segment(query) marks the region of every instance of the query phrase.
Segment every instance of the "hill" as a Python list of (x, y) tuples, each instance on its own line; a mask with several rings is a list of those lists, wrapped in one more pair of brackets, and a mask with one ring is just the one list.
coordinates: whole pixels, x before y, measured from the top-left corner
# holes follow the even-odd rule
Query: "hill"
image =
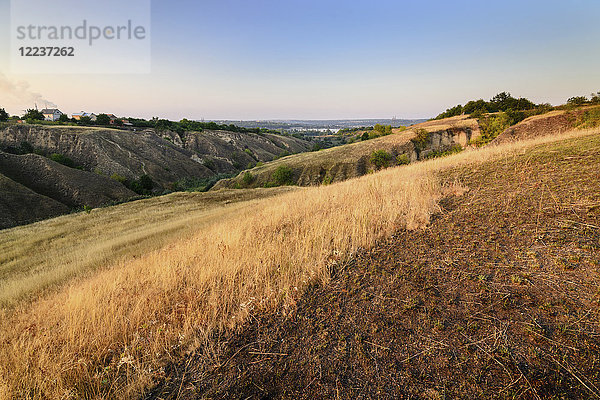
[[(83, 207), (96, 207), (116, 201), (123, 201), (141, 194), (155, 194), (192, 188), (198, 190), (208, 186), (224, 174), (230, 174), (261, 161), (268, 161), (285, 154), (307, 151), (310, 143), (293, 137), (264, 133), (221, 131), (185, 132), (179, 133), (149, 129), (138, 131), (64, 126), (13, 124), (0, 124), (0, 174), (47, 198), (38, 198), (27, 191), (6, 190), (3, 195), (5, 215), (0, 222), (0, 229), (51, 217)], [(51, 161), (47, 157), (63, 162), (67, 166)], [(26, 198), (20, 208), (13, 205)], [(49, 202), (47, 197), (60, 203)]]
[[(596, 126), (599, 120), (598, 115), (600, 107), (581, 107), (573, 109), (563, 110), (557, 110), (547, 113), (530, 117), (515, 125), (506, 129), (495, 139), (491, 142), (496, 144), (510, 142), (563, 133), (579, 126), (588, 127)], [(584, 126), (587, 122), (592, 122), (592, 126)]]
[[(133, 259), (165, 246), (172, 241), (184, 239), (203, 226), (209, 225), (223, 216), (253, 206), (253, 201), (289, 192), (295, 189), (290, 187), (241, 191), (221, 191), (217, 193), (173, 193), (168, 195), (134, 201), (109, 207), (71, 214), (5, 230), (0, 232), (0, 308), (16, 305), (21, 299), (32, 297), (47, 289), (61, 287), (77, 276), (83, 276), (124, 259)], [(66, 206), (36, 193), (0, 175), (0, 196), (7, 196), (15, 202), (0, 201), (3, 212), (8, 207), (10, 212), (0, 214), (2, 223), (9, 215), (21, 216), (29, 222), (36, 217), (36, 211), (41, 215), (53, 210), (56, 216), (65, 212)]]
[(42, 219), (61, 215), (69, 212), (69, 207), (45, 196), (41, 195), (14, 181), (1, 174), (0, 175), (0, 229), (6, 228), (29, 223)]
[(105, 176), (69, 167), (36, 154), (16, 155), (0, 152), (0, 172), (11, 179), (39, 193), (62, 203), (71, 208), (75, 208), (84, 206), (95, 207), (114, 201), (120, 201), (136, 196), (134, 192), (126, 188), (120, 183)]
[(600, 310), (598, 303), (600, 248), (600, 185), (596, 177), (600, 167), (600, 135), (538, 146), (477, 165), (456, 165), (440, 173), (443, 184), (460, 181), (462, 190), (441, 200), (439, 210), (425, 230), (401, 230), (371, 248), (359, 251), (350, 262), (335, 266), (333, 278), (325, 284), (314, 284), (295, 300), (293, 308), (254, 314), (238, 333), (215, 336), (210, 349), (204, 348), (168, 369), (161, 385), (146, 398), (428, 398), (592, 398), (600, 395)]
[(132, 180), (146, 174), (161, 188), (166, 188), (180, 180), (209, 178), (222, 173), (233, 172), (246, 167), (251, 162), (271, 160), (285, 152), (291, 153), (305, 151), (309, 148), (308, 142), (292, 137), (269, 134), (241, 133), (225, 131), (186, 132), (179, 134), (169, 131), (156, 131), (152, 129), (133, 131), (102, 128), (92, 128), (19, 124), (21, 125), (3, 125), (0, 131), (0, 144), (7, 152), (18, 152), (24, 143), (36, 150), (49, 154), (54, 153), (64, 155), (86, 170), (110, 176), (116, 174)]
[[(152, 398), (224, 398), (233, 396), (289, 398), (306, 397), (467, 397), (590, 397), (597, 392), (600, 319), (597, 303), (598, 265), (599, 131), (595, 129), (488, 147), (380, 171), (340, 183), (308, 188), (285, 188), (208, 192), (172, 208), (170, 202), (187, 193), (146, 200), (156, 205), (150, 213), (144, 203), (135, 202), (7, 230), (0, 235), (6, 260), (20, 260), (2, 270), (3, 294), (12, 289), (0, 316), (0, 396), (43, 398), (81, 397), (130, 398), (146, 394)], [(39, 264), (20, 271), (27, 249), (39, 247), (33, 227), (53, 236), (39, 252)], [(195, 201), (204, 211), (187, 213)], [(114, 220), (120, 233), (111, 241)], [(255, 196), (237, 203), (235, 196)], [(58, 275), (59, 283), (43, 286)], [(98, 263), (79, 264), (89, 257)], [(61, 231), (49, 226), (63, 222)], [(218, 201), (206, 206), (201, 199)]]
[[(268, 186), (277, 184), (274, 178), (275, 171), (282, 167), (289, 168), (291, 172), (290, 183), (302, 186), (309, 186), (337, 182), (364, 175), (378, 168), (369, 160), (374, 151), (382, 150), (390, 155), (389, 166), (426, 158), (434, 153), (440, 153), (450, 150), (455, 146), (466, 147), (471, 140), (479, 136), (479, 127), (477, 121), (465, 115), (437, 121), (431, 121), (415, 125), (406, 130), (393, 129), (391, 135), (356, 143), (309, 153), (292, 155), (243, 172), (234, 178), (221, 180), (214, 186), (213, 190), (224, 188), (238, 188)], [(426, 132), (422, 136), (418, 138), (419, 132)], [(244, 178), (249, 175), (252, 179)], [(404, 162), (401, 155), (405, 156)]]

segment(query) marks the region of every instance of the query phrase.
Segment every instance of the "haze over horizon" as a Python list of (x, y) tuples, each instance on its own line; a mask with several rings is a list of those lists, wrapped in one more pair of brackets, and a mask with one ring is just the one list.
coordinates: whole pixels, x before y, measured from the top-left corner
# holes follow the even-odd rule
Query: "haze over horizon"
[[(9, 72), (10, 0), (0, 0), (0, 105), (12, 114), (20, 114), (36, 102), (40, 108), (48, 104), (70, 114), (77, 111), (104, 112), (125, 116), (229, 120), (407, 118), (426, 118), (434, 116), (454, 105), (478, 98), (488, 99), (502, 90), (538, 102), (563, 103), (570, 97), (600, 90), (600, 54), (595, 50), (600, 37), (597, 17), (600, 13), (600, 3), (591, 1), (503, 1), (502, 6), (474, 1), (429, 2), (387, 1), (277, 1), (152, 1), (152, 62), (150, 74), (24, 75)], [(589, 87), (589, 81), (599, 82), (598, 87)], [(93, 7), (95, 3), (84, 3), (82, 7)]]

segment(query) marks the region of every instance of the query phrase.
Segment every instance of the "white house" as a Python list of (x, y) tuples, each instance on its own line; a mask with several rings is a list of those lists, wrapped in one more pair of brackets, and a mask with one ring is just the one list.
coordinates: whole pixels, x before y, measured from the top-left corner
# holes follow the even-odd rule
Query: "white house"
[(79, 120), (83, 117), (89, 117), (91, 121), (96, 121), (97, 116), (95, 114), (91, 113), (87, 113), (83, 111), (79, 112), (81, 113), (76, 113), (72, 114), (72, 118)]
[(60, 110), (56, 109), (43, 109), (41, 111), (46, 121), (58, 121), (60, 117), (63, 113)]

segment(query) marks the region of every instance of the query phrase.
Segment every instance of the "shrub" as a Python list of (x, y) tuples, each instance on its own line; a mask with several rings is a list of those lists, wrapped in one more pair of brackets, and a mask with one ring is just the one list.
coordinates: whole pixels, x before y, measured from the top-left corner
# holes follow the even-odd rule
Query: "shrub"
[(252, 158), (255, 160), (257, 160), (257, 158), (252, 151), (248, 148), (247, 148), (243, 151), (247, 154)]
[(398, 165), (406, 165), (410, 163), (410, 160), (407, 154), (401, 154), (397, 156), (396, 160)]
[(73, 160), (61, 154), (56, 153), (52, 153), (49, 157), (51, 160), (66, 166), (73, 168), (75, 167), (75, 164)]
[(292, 154), (289, 151), (285, 150), (283, 150), (278, 156), (277, 158), (281, 158), (286, 157)]
[(116, 173), (113, 173), (110, 177), (110, 179), (114, 180), (125, 185), (127, 181), (127, 178), (123, 176)]
[(131, 182), (127, 185), (130, 189), (138, 194), (143, 195), (150, 195), (154, 186), (154, 183), (150, 176), (146, 175), (142, 175), (140, 178)]
[(29, 154), (34, 153), (34, 149), (33, 147), (30, 143), (26, 141), (22, 141), (20, 145), (20, 150), (21, 154)]
[(255, 166), (256, 168), (264, 166), (264, 162), (260, 161), (258, 162), (257, 162)]
[(418, 152), (422, 151), (427, 145), (429, 141), (430, 136), (428, 131), (426, 129), (420, 128), (415, 131), (416, 135), (411, 141), (414, 145)]
[(9, 115), (5, 110), (4, 108), (0, 108), (0, 121), (8, 121), (9, 117)]
[(22, 119), (26, 120), (37, 121), (43, 121), (45, 118), (42, 112), (34, 109), (27, 109), (25, 114), (23, 115)]
[(283, 185), (293, 185), (293, 171), (290, 167), (285, 165), (281, 165), (273, 172), (272, 177), (273, 181), (278, 185), (282, 186)]
[(568, 105), (572, 105), (579, 106), (587, 103), (588, 101), (588, 99), (584, 96), (576, 96), (568, 99), (567, 102)]
[(247, 171), (247, 172), (244, 173), (242, 180), (244, 184), (248, 186), (252, 184), (255, 180), (255, 178), (253, 174)]
[(427, 155), (427, 159), (442, 157), (443, 157), (459, 153), (463, 151), (463, 147), (459, 144), (454, 144), (448, 149), (443, 151), (439, 151), (433, 152)]
[(368, 132), (364, 132), (361, 137), (361, 140), (364, 141), (369, 139), (369, 134)]
[(384, 150), (376, 150), (371, 154), (370, 158), (370, 162), (378, 169), (387, 168), (389, 165), (390, 161), (392, 157), (389, 153)]
[(594, 128), (600, 126), (600, 108), (593, 108), (593, 109), (585, 111), (583, 115), (579, 119), (576, 124), (578, 128), (586, 129), (587, 128)]
[(474, 143), (477, 146), (481, 146), (486, 144), (490, 142), (494, 139), (507, 128), (511, 125), (511, 119), (508, 114), (503, 112), (495, 115), (490, 115), (480, 120), (481, 136), (476, 139)]
[(206, 158), (205, 160), (204, 158), (203, 164), (205, 167), (214, 171), (215, 169), (215, 161), (210, 158)]

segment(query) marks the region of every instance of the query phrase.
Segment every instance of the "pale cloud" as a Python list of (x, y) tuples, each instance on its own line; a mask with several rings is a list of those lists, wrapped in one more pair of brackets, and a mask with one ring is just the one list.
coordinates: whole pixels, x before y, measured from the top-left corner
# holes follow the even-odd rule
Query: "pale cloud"
[(15, 81), (0, 72), (0, 107), (4, 107), (13, 109), (19, 113), (22, 109), (32, 108), (37, 104), (38, 108), (44, 108), (49, 107), (56, 108), (57, 105), (47, 99), (41, 94), (32, 90), (29, 83), (23, 80)]

